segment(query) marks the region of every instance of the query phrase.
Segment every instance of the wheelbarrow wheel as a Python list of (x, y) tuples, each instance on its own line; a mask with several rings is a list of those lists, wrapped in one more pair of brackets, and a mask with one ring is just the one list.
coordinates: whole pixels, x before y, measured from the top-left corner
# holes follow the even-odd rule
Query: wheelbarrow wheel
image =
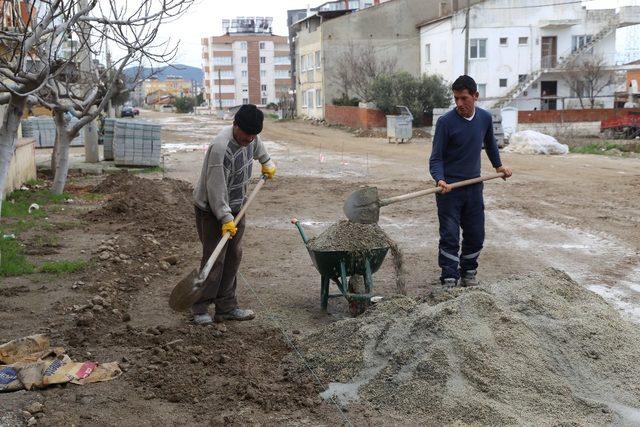
[[(348, 285), (348, 289), (350, 293), (361, 294), (365, 294), (366, 292), (364, 277), (360, 275), (354, 275), (349, 278)], [(370, 302), (364, 301), (359, 301), (355, 300), (349, 302), (349, 309), (351, 314), (355, 317), (365, 312)]]

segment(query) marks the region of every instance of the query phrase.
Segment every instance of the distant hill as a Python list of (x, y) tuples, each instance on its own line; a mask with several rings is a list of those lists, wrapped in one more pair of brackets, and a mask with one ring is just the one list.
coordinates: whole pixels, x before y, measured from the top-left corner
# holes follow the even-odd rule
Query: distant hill
[[(148, 68), (146, 67), (142, 69), (142, 76), (145, 78), (154, 73), (160, 80), (164, 80), (169, 76), (178, 76), (189, 81), (194, 80), (201, 83), (203, 79), (203, 72), (200, 68), (179, 64), (172, 64), (172, 65), (156, 68)], [(131, 67), (124, 70), (124, 74), (128, 77), (134, 77), (138, 71), (136, 67)]]

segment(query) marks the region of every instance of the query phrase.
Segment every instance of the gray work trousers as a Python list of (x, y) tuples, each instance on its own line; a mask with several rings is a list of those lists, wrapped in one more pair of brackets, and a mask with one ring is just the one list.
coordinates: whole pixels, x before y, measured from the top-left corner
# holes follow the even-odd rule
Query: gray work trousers
[[(237, 234), (229, 240), (215, 262), (204, 285), (204, 290), (200, 298), (192, 307), (193, 314), (206, 314), (209, 305), (214, 303), (216, 315), (227, 313), (238, 307), (236, 292), (237, 281), (236, 277), (242, 257), (242, 239), (245, 227), (245, 222), (243, 217), (237, 225)], [(196, 226), (199, 238), (203, 246), (201, 265), (202, 269), (222, 237), (221, 227), (222, 223), (216, 218), (212, 212), (195, 207)]]

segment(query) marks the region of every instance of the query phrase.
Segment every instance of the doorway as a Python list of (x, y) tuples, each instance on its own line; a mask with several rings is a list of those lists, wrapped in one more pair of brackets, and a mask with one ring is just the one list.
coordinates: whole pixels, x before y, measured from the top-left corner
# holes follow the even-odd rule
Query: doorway
[(541, 81), (541, 110), (557, 110), (557, 98), (556, 100), (557, 92), (557, 81)]
[(557, 36), (547, 36), (541, 38), (541, 60), (542, 68), (555, 68), (557, 65)]

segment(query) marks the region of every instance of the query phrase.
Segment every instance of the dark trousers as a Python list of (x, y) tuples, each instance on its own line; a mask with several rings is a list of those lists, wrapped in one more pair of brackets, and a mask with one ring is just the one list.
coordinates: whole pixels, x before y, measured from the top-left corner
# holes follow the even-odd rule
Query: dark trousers
[[(444, 195), (436, 194), (438, 214), (440, 239), (439, 244), (439, 265), (442, 270), (441, 279), (452, 278), (459, 279), (461, 274), (467, 271), (475, 271), (478, 266), (477, 260), (483, 245), (485, 235), (484, 226), (484, 216), (483, 183), (458, 188)], [(460, 253), (460, 229), (462, 229), (462, 249)]]
[[(236, 296), (236, 275), (239, 269), (242, 256), (242, 239), (245, 227), (244, 217), (236, 226), (238, 230), (235, 236), (229, 240), (215, 262), (204, 285), (204, 290), (200, 299), (192, 307), (192, 312), (197, 315), (206, 313), (209, 305), (214, 303), (217, 314), (226, 313), (238, 307)], [(196, 207), (195, 211), (197, 232), (203, 247), (201, 265), (202, 269), (222, 237), (221, 229), (222, 225), (210, 211), (204, 211)]]

